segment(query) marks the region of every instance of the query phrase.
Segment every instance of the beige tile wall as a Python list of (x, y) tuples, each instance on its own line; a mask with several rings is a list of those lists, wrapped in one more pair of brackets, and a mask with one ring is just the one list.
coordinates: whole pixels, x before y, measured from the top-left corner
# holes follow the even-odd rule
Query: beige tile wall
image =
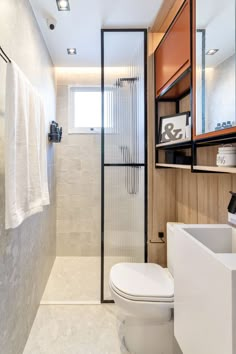
[(56, 72), (57, 78), (57, 121), (63, 128), (63, 141), (56, 147), (57, 199), (57, 256), (100, 256), (100, 227), (101, 201), (100, 197), (101, 185), (101, 139), (100, 134), (68, 134), (68, 118), (69, 114), (68, 103), (68, 85), (100, 85), (100, 68), (83, 68), (79, 69), (57, 68)]
[[(62, 143), (57, 146), (56, 152), (57, 194), (57, 256), (99, 256), (101, 244), (101, 139), (100, 134), (68, 134), (69, 101), (68, 86), (73, 85), (100, 85), (100, 68), (57, 68), (56, 72), (57, 78), (57, 121), (63, 128), (64, 133)], [(106, 207), (105, 231), (108, 236), (106, 240), (105, 254), (110, 256), (119, 255), (128, 255), (143, 258), (143, 232), (144, 228), (143, 221), (144, 208), (143, 194), (144, 176), (140, 169), (140, 192), (136, 195), (129, 195), (125, 187), (125, 180), (124, 169), (106, 169), (105, 179), (111, 183), (106, 183), (105, 198)], [(108, 159), (109, 152), (122, 162), (122, 156), (119, 149), (117, 149), (116, 135), (110, 134), (106, 141), (108, 147), (105, 161), (114, 162)], [(113, 84), (118, 73), (115, 71), (107, 75)]]
[[(55, 257), (55, 197), (54, 150), (53, 146), (48, 145), (48, 169), (51, 205), (42, 212), (29, 218), (20, 226), (13, 230), (6, 232), (4, 222), (5, 211), (4, 202), (4, 128), (5, 122), (4, 113), (6, 64), (0, 57), (0, 354), (18, 354), (22, 352), (34, 319), (48, 277)], [(55, 118), (55, 91), (54, 74), (52, 63), (40, 34), (28, 0), (1, 0), (0, 23), (0, 44), (11, 58), (16, 62), (44, 98), (47, 118), (48, 121)]]

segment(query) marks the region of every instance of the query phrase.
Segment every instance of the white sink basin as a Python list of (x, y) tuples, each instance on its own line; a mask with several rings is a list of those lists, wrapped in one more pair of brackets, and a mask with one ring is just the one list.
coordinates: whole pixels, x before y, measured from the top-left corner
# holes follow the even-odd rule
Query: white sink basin
[(236, 253), (236, 234), (231, 226), (225, 225), (187, 225), (183, 226), (184, 230), (198, 241), (200, 242), (214, 253)]
[(227, 225), (184, 225), (176, 227), (174, 276), (175, 280), (175, 335), (184, 354), (236, 354), (236, 233), (234, 229)]

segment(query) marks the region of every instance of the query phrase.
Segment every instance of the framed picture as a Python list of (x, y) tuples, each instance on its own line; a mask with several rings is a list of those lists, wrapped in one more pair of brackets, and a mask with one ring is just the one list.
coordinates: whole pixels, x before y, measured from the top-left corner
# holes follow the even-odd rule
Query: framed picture
[(189, 120), (190, 112), (184, 112), (182, 113), (160, 117), (159, 130), (159, 143), (165, 143), (169, 142), (178, 141), (185, 139), (185, 133), (186, 127), (189, 123)]

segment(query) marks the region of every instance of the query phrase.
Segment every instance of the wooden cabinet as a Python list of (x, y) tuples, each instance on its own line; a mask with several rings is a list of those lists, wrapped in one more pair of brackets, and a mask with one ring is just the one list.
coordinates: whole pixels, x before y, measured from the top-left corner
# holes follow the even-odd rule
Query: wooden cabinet
[[(156, 108), (155, 126), (156, 133), (155, 158), (156, 168), (169, 168), (186, 169), (194, 173), (202, 172), (231, 173), (236, 174), (236, 167), (216, 167), (216, 157), (218, 149), (222, 144), (230, 143), (236, 145), (235, 90), (236, 83), (234, 74), (236, 62), (234, 51), (230, 58), (228, 52), (221, 49), (230, 47), (235, 25), (235, 1), (227, 0), (221, 3), (221, 7), (225, 10), (228, 16), (212, 16), (213, 7), (207, 7), (208, 13), (202, 6), (203, 1), (193, 0), (186, 0), (183, 4), (155, 52)], [(182, 113), (190, 110), (192, 121), (192, 138), (166, 143), (159, 143), (160, 117)], [(178, 163), (181, 160), (175, 158), (175, 154), (190, 157), (191, 163), (187, 165)], [(216, 45), (208, 40), (212, 37), (216, 40), (223, 38), (220, 34), (223, 30), (225, 40)], [(217, 23), (223, 22), (223, 26), (217, 26), (218, 32), (211, 30), (217, 19)], [(213, 56), (208, 54), (209, 48), (216, 48)], [(207, 22), (207, 26), (201, 24), (203, 19)], [(204, 0), (209, 5), (210, 0)], [(213, 18), (213, 25), (209, 21)], [(231, 128), (226, 126), (231, 124)]]
[(155, 61), (156, 83), (156, 96), (160, 95), (162, 91), (169, 87), (177, 78), (189, 68), (191, 63), (190, 56), (190, 9), (190, 0), (186, 0), (170, 27), (163, 39), (157, 48), (155, 52)]

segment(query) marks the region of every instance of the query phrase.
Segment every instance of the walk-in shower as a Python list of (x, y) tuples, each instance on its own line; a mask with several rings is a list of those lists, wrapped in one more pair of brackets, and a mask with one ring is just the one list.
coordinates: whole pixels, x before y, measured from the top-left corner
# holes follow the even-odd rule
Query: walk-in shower
[(146, 225), (147, 205), (146, 201), (147, 189), (146, 163), (147, 159), (146, 152), (146, 30), (112, 30), (102, 30), (102, 145), (102, 221), (101, 229), (102, 233), (101, 252), (101, 302), (111, 301), (109, 286), (109, 272), (113, 264), (120, 262), (146, 262)]
[[(57, 148), (56, 172), (57, 176), (56, 202), (57, 206), (57, 256), (42, 299), (42, 304), (71, 304), (98, 303), (111, 300), (109, 288), (109, 273), (112, 265), (121, 262), (144, 262), (146, 258), (146, 198), (147, 194), (146, 185), (146, 46), (146, 30), (102, 30), (102, 68), (77, 68), (73, 71), (57, 70), (57, 122), (63, 126), (64, 136)], [(85, 112), (74, 108), (84, 106), (80, 100), (81, 94), (100, 93), (102, 73), (102, 100), (94, 100), (89, 95), (89, 104)], [(94, 116), (92, 120), (96, 126), (89, 125), (88, 112), (91, 105)], [(102, 120), (101, 117), (101, 107), (97, 103), (102, 101)], [(75, 130), (72, 134), (73, 123)]]

